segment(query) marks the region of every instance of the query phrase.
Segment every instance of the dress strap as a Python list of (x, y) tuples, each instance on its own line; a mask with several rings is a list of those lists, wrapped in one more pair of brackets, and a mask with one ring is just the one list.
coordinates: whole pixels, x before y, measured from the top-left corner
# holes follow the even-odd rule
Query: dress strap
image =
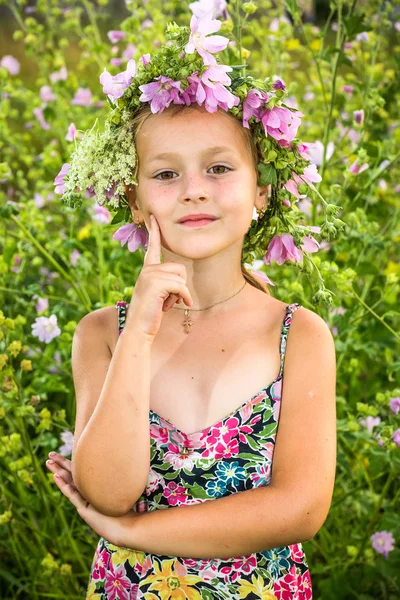
[(123, 328), (125, 324), (127, 307), (127, 303), (124, 301), (118, 301), (115, 306), (116, 306), (118, 313), (118, 334), (119, 336), (122, 332)]
[(285, 356), (286, 352), (287, 339), (289, 331), (290, 324), (292, 320), (293, 312), (302, 306), (298, 303), (292, 303), (286, 307), (285, 315), (283, 320), (280, 339), (280, 358), (281, 360), (280, 365), (279, 378), (283, 372)]

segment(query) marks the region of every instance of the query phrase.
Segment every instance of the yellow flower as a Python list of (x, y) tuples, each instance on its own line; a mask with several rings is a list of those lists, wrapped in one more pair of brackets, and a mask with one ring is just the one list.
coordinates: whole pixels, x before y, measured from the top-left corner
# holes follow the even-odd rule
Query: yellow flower
[(322, 43), (321, 39), (316, 39), (311, 42), (310, 46), (312, 49), (313, 50), (317, 52), (321, 49), (321, 45)]
[(128, 561), (131, 567), (134, 568), (136, 564), (142, 565), (144, 561), (145, 557), (145, 553), (141, 551), (137, 551), (127, 548), (111, 545), (113, 544), (107, 544), (107, 548), (110, 550), (115, 550), (112, 554), (111, 563), (116, 567), (121, 565)]
[(180, 600), (184, 598), (190, 600), (202, 600), (201, 594), (192, 586), (197, 583), (203, 581), (202, 578), (195, 575), (180, 575), (172, 569), (174, 563), (178, 563), (177, 568), (182, 567), (177, 559), (163, 560), (162, 563), (161, 571), (157, 561), (155, 564), (156, 573), (149, 576), (141, 583), (142, 586), (152, 582), (150, 589), (159, 592), (160, 600)]
[(253, 593), (263, 600), (277, 600), (276, 595), (272, 592), (273, 584), (271, 583), (267, 586), (264, 585), (264, 580), (259, 576), (256, 577), (254, 573), (252, 576), (252, 583), (246, 580), (241, 579), (237, 582), (241, 584), (238, 590), (239, 595), (238, 598), (245, 598), (251, 593)]
[(294, 39), (288, 39), (286, 43), (286, 47), (289, 51), (298, 49), (300, 46), (300, 42), (298, 39), (292, 38)]
[(22, 360), (20, 365), (22, 370), (25, 371), (32, 371), (32, 364), (31, 360)]
[(86, 238), (90, 237), (91, 233), (92, 225), (89, 223), (80, 229), (77, 234), (77, 237), (80, 241)]
[(7, 350), (11, 355), (15, 357), (18, 355), (22, 348), (22, 342), (19, 340), (15, 340), (9, 344), (7, 348)]
[(8, 360), (8, 355), (6, 354), (0, 354), (0, 369), (1, 371), (7, 362)]

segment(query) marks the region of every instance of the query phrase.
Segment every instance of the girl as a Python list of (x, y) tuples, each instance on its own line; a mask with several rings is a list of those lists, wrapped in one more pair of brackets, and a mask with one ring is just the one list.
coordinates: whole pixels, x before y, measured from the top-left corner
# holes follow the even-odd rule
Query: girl
[(74, 504), (83, 520), (101, 536), (92, 562), (87, 598), (199, 599), (206, 598), (312, 598), (311, 576), (301, 543), (314, 537), (327, 518), (333, 491), (336, 461), (335, 354), (333, 338), (323, 318), (297, 303), (288, 304), (272, 297), (245, 269), (241, 261), (242, 246), (255, 208), (261, 215), (268, 202), (268, 188), (257, 185), (257, 164), (250, 137), (234, 117), (221, 109), (211, 113), (198, 105), (171, 107), (156, 115), (145, 106), (134, 123), (138, 160), (138, 186), (126, 189), (134, 223), (145, 225), (150, 235), (143, 267), (137, 279), (129, 306), (122, 302), (87, 314), (79, 323), (74, 336), (72, 354), (77, 409), (72, 462), (58, 455), (50, 466), (61, 492)]

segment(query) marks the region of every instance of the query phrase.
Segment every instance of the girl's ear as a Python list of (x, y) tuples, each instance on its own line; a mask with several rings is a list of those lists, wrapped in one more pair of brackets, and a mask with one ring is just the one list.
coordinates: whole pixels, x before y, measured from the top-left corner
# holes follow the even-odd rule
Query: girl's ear
[(136, 185), (132, 185), (128, 186), (124, 181), (125, 194), (132, 212), (133, 215), (133, 211), (139, 211), (140, 209), (137, 204), (136, 197)]
[(269, 202), (269, 197), (271, 186), (269, 186), (271, 185), (263, 187), (257, 186), (257, 194), (256, 198), (255, 203), (256, 208), (259, 210), (265, 209)]

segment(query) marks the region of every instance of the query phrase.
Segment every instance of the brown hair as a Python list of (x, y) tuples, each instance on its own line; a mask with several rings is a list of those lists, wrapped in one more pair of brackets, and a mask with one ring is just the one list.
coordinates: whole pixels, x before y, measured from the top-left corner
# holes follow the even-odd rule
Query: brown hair
[[(251, 128), (248, 129), (242, 126), (234, 115), (224, 110), (218, 111), (227, 118), (232, 119), (238, 126), (238, 130), (246, 146), (250, 153), (253, 163), (257, 179), (259, 175), (257, 165), (262, 159), (262, 157), (254, 141)], [(137, 141), (140, 130), (146, 120), (153, 115), (149, 103), (144, 103), (142, 107), (135, 114), (130, 120), (131, 128), (135, 145), (137, 148)], [(241, 269), (243, 276), (248, 283), (266, 294), (271, 295), (267, 284), (265, 284), (246, 269), (243, 263), (241, 263)], [(196, 106), (190, 105), (171, 105), (167, 110), (172, 117), (184, 110), (191, 109), (196, 109)]]

